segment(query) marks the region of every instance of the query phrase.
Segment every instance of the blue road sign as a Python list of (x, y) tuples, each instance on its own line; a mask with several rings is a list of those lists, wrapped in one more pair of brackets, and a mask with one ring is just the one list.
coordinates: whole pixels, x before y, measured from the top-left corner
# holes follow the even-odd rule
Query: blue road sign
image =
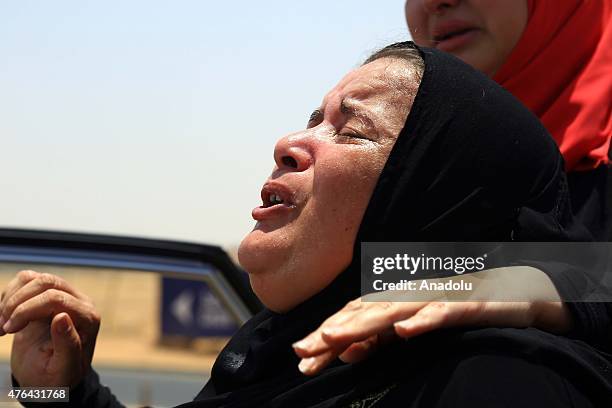
[(216, 297), (205, 282), (162, 277), (162, 298), (161, 319), (162, 335), (177, 335), (189, 337), (222, 336), (231, 336), (239, 328), (233, 318)]

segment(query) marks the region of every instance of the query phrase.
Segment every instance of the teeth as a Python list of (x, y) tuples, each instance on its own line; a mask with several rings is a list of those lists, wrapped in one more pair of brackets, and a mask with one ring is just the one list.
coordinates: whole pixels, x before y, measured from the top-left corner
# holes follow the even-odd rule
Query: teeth
[(272, 194), (270, 197), (270, 202), (273, 204), (278, 204), (283, 202), (283, 201), (280, 196), (276, 195), (277, 194)]

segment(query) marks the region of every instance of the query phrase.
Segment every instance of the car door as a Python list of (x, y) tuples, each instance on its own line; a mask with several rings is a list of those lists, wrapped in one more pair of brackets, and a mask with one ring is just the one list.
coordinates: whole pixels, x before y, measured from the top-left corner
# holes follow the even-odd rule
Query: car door
[[(158, 407), (171, 406), (191, 400), (207, 380), (216, 355), (234, 331), (260, 309), (261, 305), (250, 289), (246, 275), (221, 248), (202, 244), (102, 235), (16, 229), (0, 229), (0, 284), (4, 288), (20, 269), (30, 269), (59, 275), (92, 298), (102, 318), (93, 364), (103, 383), (111, 388), (120, 401), (129, 406), (149, 405)], [(5, 383), (10, 383), (10, 349), (12, 340), (10, 335), (0, 339), (0, 375)]]

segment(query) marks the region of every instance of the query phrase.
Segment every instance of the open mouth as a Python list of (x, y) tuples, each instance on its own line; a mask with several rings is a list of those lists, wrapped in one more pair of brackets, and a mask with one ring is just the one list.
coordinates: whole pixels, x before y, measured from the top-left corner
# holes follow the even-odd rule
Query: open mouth
[(262, 203), (262, 208), (269, 208), (280, 205), (290, 206), (294, 205), (293, 204), (290, 199), (290, 194), (284, 189), (277, 186), (277, 187), (270, 185), (265, 185), (262, 189), (261, 193)]
[(282, 198), (282, 197), (276, 194), (270, 194), (265, 196), (262, 207), (264, 208), (268, 208), (273, 206), (276, 205), (284, 204), (285, 201)]
[(255, 208), (252, 212), (253, 219), (259, 222), (262, 221), (276, 218), (286, 216), (296, 208), (294, 197), (294, 193), (286, 185), (272, 181), (265, 184), (262, 189), (261, 192), (262, 205)]

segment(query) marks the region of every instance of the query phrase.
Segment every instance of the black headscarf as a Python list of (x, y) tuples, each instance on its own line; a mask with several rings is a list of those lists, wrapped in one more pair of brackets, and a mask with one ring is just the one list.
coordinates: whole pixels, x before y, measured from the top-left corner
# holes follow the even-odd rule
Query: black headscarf
[[(441, 347), (449, 341), (487, 347), (483, 336), (473, 333), (450, 334), (443, 332), (430, 337), (426, 345), (419, 339), (394, 346), (394, 355), (383, 354), (363, 364), (349, 365), (336, 362), (316, 377), (306, 377), (297, 370), (298, 360), (290, 345), (317, 328), (324, 320), (360, 294), (359, 264), (361, 241), (460, 241), (567, 240), (579, 238), (584, 231), (572, 220), (561, 156), (553, 140), (538, 120), (511, 95), (485, 76), (450, 55), (429, 49), (417, 47), (425, 63), (424, 75), (408, 118), (381, 174), (362, 221), (355, 244), (352, 264), (321, 292), (284, 315), (264, 310), (246, 323), (230, 341), (215, 362), (210, 380), (189, 407), (227, 406), (231, 407), (288, 406), (329, 406), (349, 400), (377, 382), (384, 385), (400, 374), (390, 367), (407, 368), (396, 358), (421, 347)], [(518, 341), (511, 334), (506, 336), (509, 348)], [(386, 361), (389, 368), (384, 376), (379, 369)], [(523, 341), (534, 331), (526, 330), (519, 338)], [(556, 342), (535, 340), (546, 347)]]

